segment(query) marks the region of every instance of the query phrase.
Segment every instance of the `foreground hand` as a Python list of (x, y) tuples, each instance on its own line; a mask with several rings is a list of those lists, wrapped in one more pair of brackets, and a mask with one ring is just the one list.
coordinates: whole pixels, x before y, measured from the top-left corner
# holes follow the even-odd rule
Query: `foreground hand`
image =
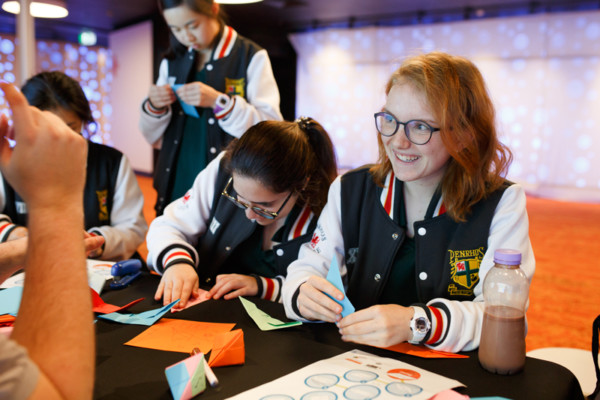
[(213, 88), (201, 82), (192, 82), (182, 86), (177, 90), (177, 94), (181, 100), (188, 104), (198, 107), (213, 108), (220, 93)]
[(184, 308), (191, 296), (195, 298), (199, 295), (199, 278), (194, 268), (188, 264), (175, 264), (165, 271), (155, 294), (155, 300), (159, 300), (163, 297), (163, 305), (167, 305), (178, 299), (181, 299), (175, 306), (175, 308)]
[(174, 102), (176, 98), (174, 93), (169, 85), (156, 86), (158, 85), (151, 85), (148, 97), (153, 107), (160, 109), (166, 107)]
[[(12, 111), (13, 119), (13, 129), (9, 129), (6, 115), (0, 117), (0, 166), (2, 173), (27, 204), (30, 215), (33, 209), (48, 212), (58, 209), (64, 210), (67, 205), (80, 204), (85, 180), (87, 152), (87, 142), (83, 137), (72, 130), (57, 116), (47, 111), (42, 111), (30, 106), (24, 96), (12, 85), (0, 82), (0, 87), (3, 91)], [(17, 143), (12, 150), (4, 137), (13, 135)], [(52, 184), (48, 184), (48, 177), (52, 177)]]
[(300, 292), (297, 301), (299, 311), (304, 318), (312, 320), (319, 320), (327, 322), (335, 322), (341, 319), (342, 306), (335, 302), (333, 299), (326, 295), (327, 294), (341, 301), (344, 297), (343, 293), (327, 280), (321, 277), (311, 276), (305, 283), (300, 286)]
[(210, 298), (218, 299), (222, 297), (226, 300), (236, 298), (239, 296), (255, 296), (258, 292), (258, 286), (255, 278), (247, 275), (232, 274), (217, 275), (215, 285), (210, 289), (209, 294)]
[(380, 347), (386, 347), (409, 340), (412, 335), (409, 325), (414, 312), (411, 308), (393, 304), (387, 304), (385, 305), (377, 305), (358, 311), (346, 316), (337, 323), (338, 327), (342, 336), (342, 340), (357, 343)]

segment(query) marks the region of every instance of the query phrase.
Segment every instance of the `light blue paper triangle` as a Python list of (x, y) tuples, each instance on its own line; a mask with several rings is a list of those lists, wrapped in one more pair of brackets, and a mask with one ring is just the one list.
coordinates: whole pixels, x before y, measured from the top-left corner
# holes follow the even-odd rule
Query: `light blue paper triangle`
[(196, 118), (200, 118), (195, 106), (186, 103), (177, 96), (176, 91), (179, 87), (183, 86), (183, 84), (172, 84), (171, 87), (174, 93), (179, 101), (179, 103), (183, 110), (185, 114)]
[(354, 312), (355, 308), (354, 307), (346, 295), (342, 280), (338, 263), (335, 255), (332, 259), (326, 279), (331, 283), (339, 290), (344, 294), (344, 299), (340, 301), (330, 296), (329, 297), (331, 298), (343, 307), (342, 312), (342, 318)]
[(116, 312), (98, 315), (98, 318), (106, 319), (125, 324), (131, 324), (149, 326), (153, 325), (157, 321), (177, 303), (179, 299), (163, 307), (136, 314), (123, 314)]
[(165, 374), (174, 399), (178, 400), (181, 399), (183, 393), (188, 382), (190, 378), (185, 364), (181, 362), (165, 370)]
[(6, 289), (0, 291), (0, 315), (9, 314), (16, 317), (19, 309), (23, 291), (23, 287), (17, 286), (19, 287), (13, 287)]

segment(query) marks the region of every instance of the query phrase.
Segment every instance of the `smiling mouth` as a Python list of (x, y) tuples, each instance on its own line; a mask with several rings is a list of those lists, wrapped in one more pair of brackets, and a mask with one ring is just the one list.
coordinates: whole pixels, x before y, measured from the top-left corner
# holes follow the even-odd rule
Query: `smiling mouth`
[(411, 156), (394, 153), (397, 159), (402, 162), (407, 163), (411, 163), (416, 161), (421, 157), (417, 156)]

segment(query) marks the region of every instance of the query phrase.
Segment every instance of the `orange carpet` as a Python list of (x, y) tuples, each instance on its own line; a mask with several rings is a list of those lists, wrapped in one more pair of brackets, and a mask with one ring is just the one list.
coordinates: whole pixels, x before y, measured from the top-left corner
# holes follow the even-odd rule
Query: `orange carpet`
[[(552, 200), (528, 197), (528, 210), (530, 222), (530, 235), (536, 259), (536, 270), (530, 290), (530, 307), (527, 314), (529, 326), (527, 341), (527, 351), (544, 347), (574, 347), (589, 350), (591, 346), (591, 328), (594, 318), (600, 314), (600, 246), (597, 241), (600, 237), (600, 204), (569, 203)], [(144, 214), (150, 223), (155, 214), (153, 207), (157, 198), (150, 177), (137, 177), (145, 197)], [(148, 253), (144, 243), (139, 250), (144, 257)]]

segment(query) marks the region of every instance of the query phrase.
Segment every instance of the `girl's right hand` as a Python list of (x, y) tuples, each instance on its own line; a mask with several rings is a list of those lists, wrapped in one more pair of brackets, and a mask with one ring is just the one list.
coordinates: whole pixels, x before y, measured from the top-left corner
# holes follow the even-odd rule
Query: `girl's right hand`
[(176, 100), (176, 96), (170, 86), (168, 84), (160, 86), (151, 85), (149, 93), (148, 98), (151, 104), (155, 108), (160, 109), (166, 107), (171, 104)]
[(316, 276), (311, 276), (307, 281), (300, 286), (300, 292), (297, 299), (298, 309), (303, 317), (310, 320), (318, 320), (328, 322), (337, 322), (341, 320), (342, 306), (334, 301), (329, 295), (341, 301), (345, 295), (332, 284), (324, 278)]
[(199, 279), (195, 269), (190, 264), (175, 264), (165, 271), (155, 294), (155, 300), (159, 300), (163, 297), (163, 305), (167, 305), (178, 299), (181, 299), (173, 308), (184, 308), (191, 296), (195, 298), (199, 295)]

